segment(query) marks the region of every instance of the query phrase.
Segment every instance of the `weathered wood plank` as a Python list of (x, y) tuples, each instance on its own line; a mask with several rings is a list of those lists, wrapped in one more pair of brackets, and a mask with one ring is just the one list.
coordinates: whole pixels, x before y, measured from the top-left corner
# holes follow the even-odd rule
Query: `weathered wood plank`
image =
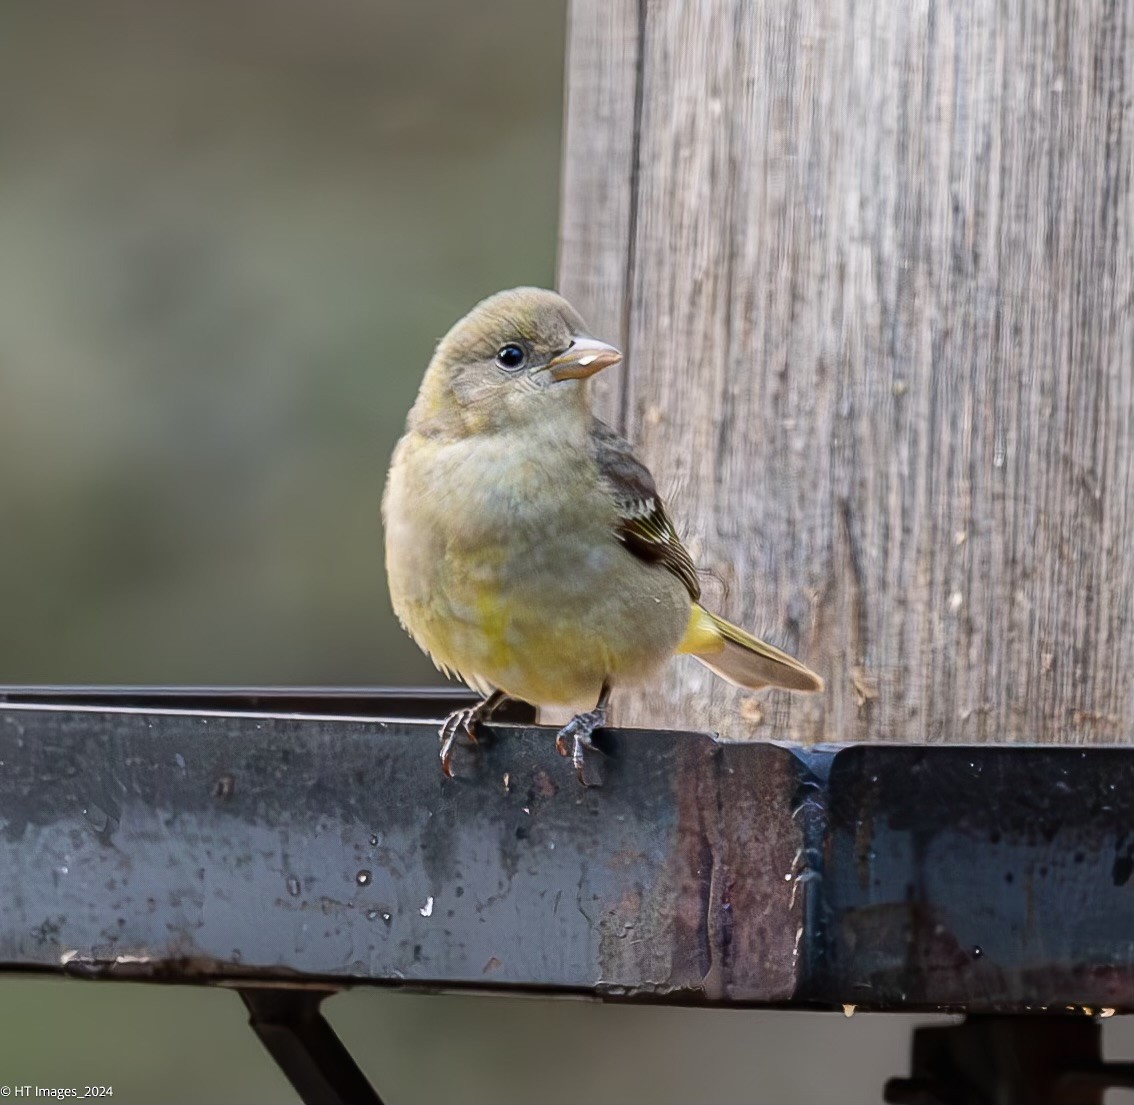
[[(628, 353), (629, 278), (632, 270), (638, 129), (636, 123), (641, 106), (639, 35), (645, 8), (635, 0), (578, 0), (570, 7), (563, 170), (563, 196), (586, 197), (586, 204), (563, 204), (559, 238), (559, 288), (571, 302), (586, 305), (585, 318), (596, 334), (605, 334)], [(593, 382), (596, 402), (613, 423), (621, 422), (620, 379), (609, 374)]]
[[(1112, 741), (1134, 734), (1134, 71), (1134, 1), (1090, 0), (1074, 4), (838, 1), (827, 5), (720, 0), (703, 4), (576, 4), (571, 24), (571, 74), (561, 284), (583, 313), (627, 342), (628, 366), (600, 402), (642, 447), (701, 561), (728, 585), (705, 584), (712, 605), (796, 653), (829, 678), (829, 693), (820, 702), (773, 693), (743, 717), (740, 694), (686, 661), (670, 683), (621, 700), (618, 722), (707, 726), (732, 734), (821, 739)], [(571, 170), (572, 154), (601, 145), (621, 150), (603, 173)], [(637, 95), (628, 95), (633, 47), (604, 28), (637, 19)], [(617, 274), (626, 274), (626, 314), (613, 329)]]

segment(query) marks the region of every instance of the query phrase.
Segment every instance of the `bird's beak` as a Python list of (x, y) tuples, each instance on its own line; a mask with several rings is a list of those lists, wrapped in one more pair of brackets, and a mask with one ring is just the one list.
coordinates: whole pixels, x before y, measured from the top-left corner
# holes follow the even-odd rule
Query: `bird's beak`
[(605, 368), (618, 363), (622, 358), (621, 352), (609, 344), (590, 338), (575, 338), (567, 350), (553, 358), (547, 363), (544, 370), (548, 371), (552, 379), (557, 382), (569, 379), (586, 378)]

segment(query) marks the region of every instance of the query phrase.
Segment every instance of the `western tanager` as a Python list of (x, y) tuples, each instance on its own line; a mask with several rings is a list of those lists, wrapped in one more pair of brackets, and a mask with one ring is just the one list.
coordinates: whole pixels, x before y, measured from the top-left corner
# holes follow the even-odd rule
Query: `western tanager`
[(556, 737), (560, 754), (571, 754), (580, 780), (588, 783), (587, 757), (613, 687), (651, 679), (674, 653), (690, 653), (725, 680), (753, 690), (771, 685), (797, 691), (821, 691), (822, 679), (793, 658), (702, 608), (697, 571), (667, 514), (651, 474), (624, 439), (591, 413), (585, 379), (622, 359), (618, 350), (593, 338), (571, 305), (552, 291), (521, 287), (490, 296), (459, 321), (438, 344), (392, 460), (383, 502), (388, 579), (393, 608), (405, 629), (445, 674), (455, 674), (485, 697), (478, 706), (453, 713), (441, 727), (441, 763), (447, 775), (456, 737), (475, 741), (475, 729), (506, 697), (581, 710)]

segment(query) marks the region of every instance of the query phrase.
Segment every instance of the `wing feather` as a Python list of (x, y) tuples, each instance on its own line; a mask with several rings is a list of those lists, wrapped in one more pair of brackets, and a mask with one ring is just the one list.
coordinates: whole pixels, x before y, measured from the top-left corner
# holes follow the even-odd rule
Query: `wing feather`
[(629, 551), (644, 561), (661, 565), (681, 580), (694, 602), (700, 598), (700, 587), (695, 565), (679, 538), (662, 501), (651, 473), (634, 454), (632, 445), (596, 417), (592, 423), (591, 448), (601, 477), (611, 493), (618, 511), (617, 537)]

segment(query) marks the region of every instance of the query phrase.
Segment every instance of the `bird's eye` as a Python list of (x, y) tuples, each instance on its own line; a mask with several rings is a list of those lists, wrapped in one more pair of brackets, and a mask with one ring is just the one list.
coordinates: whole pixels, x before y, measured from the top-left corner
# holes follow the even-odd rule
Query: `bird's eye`
[(508, 343), (501, 347), (496, 354), (496, 362), (499, 367), (511, 371), (518, 369), (525, 361), (525, 353), (520, 345), (513, 343)]

